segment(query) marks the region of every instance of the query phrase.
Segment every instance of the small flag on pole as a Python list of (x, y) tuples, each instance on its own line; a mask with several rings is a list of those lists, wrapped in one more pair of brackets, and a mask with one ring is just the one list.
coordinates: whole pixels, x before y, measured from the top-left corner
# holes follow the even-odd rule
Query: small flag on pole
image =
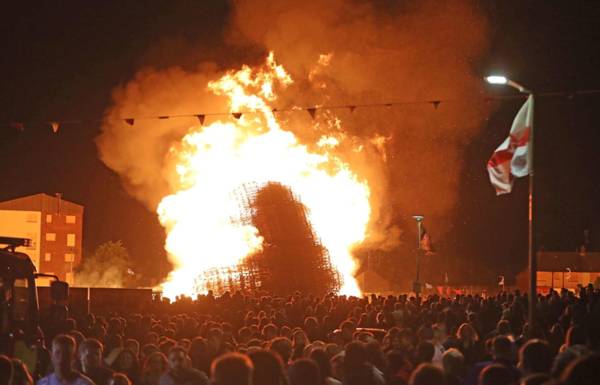
[(421, 234), (420, 245), (421, 249), (425, 251), (425, 255), (433, 255), (435, 252), (432, 243), (431, 238), (424, 226), (423, 225)]
[(533, 99), (530, 95), (517, 114), (512, 124), (509, 136), (495, 151), (488, 162), (487, 167), (491, 183), (495, 189), (497, 195), (508, 193), (512, 192), (513, 180), (516, 177), (522, 177), (528, 175), (530, 170), (528, 162), (528, 156), (533, 116)]

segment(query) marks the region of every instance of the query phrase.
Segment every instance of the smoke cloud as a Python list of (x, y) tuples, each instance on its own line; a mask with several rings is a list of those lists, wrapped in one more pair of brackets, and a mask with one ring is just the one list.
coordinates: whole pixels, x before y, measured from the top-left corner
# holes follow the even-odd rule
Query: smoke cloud
[[(400, 232), (395, 226), (399, 219), (419, 212), (430, 218), (431, 230), (439, 238), (450, 229), (453, 219), (452, 210), (458, 198), (458, 186), (465, 145), (479, 130), (489, 109), (482, 99), (482, 81), (473, 69), (487, 49), (487, 24), (475, 1), (376, 2), (333, 0), (313, 2), (244, 0), (233, 2), (224, 40), (214, 45), (226, 46), (246, 64), (261, 62), (270, 50), (294, 79), (294, 84), (281, 92), (276, 107), (327, 105), (348, 105), (393, 102), (443, 101), (436, 110), (432, 104), (417, 103), (387, 108), (358, 108), (353, 112), (346, 110), (318, 111), (315, 121), (306, 113), (288, 113), (281, 117), (281, 127), (292, 131), (308, 146), (314, 145), (324, 135), (332, 132), (346, 139), (334, 150), (349, 163), (359, 176), (368, 180), (371, 188), (373, 213), (368, 246), (387, 250), (398, 243)], [(137, 120), (132, 127), (123, 123), (122, 118), (227, 111), (226, 100), (208, 93), (207, 82), (217, 78), (226, 70), (236, 68), (229, 58), (210, 63), (200, 62), (193, 68), (143, 69), (128, 83), (116, 89), (97, 144), (104, 163), (119, 174), (130, 192), (154, 210), (162, 197), (172, 192), (174, 184), (169, 180), (173, 167), (168, 149), (180, 140), (191, 126), (198, 123), (192, 119)]]

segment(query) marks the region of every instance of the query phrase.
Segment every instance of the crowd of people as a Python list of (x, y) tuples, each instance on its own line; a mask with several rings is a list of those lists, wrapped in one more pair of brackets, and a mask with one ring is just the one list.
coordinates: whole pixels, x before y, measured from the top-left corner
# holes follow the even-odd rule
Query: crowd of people
[(87, 314), (83, 317), (44, 321), (37, 335), (17, 337), (12, 356), (0, 356), (0, 385), (205, 385), (531, 385), (554, 384), (569, 385), (600, 384), (600, 291), (590, 285), (575, 293), (565, 290), (538, 296), (536, 323), (527, 324), (527, 296), (519, 292), (502, 292), (493, 296), (476, 295), (438, 296), (368, 296), (361, 298), (332, 295), (322, 296), (304, 295), (274, 296), (263, 293), (201, 296), (194, 300), (183, 297), (172, 303), (160, 300), (141, 313)]

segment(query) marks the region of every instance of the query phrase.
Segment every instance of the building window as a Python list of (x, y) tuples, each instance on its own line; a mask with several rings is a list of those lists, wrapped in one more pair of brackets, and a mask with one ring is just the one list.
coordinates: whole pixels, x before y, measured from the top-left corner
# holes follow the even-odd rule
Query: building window
[(75, 239), (75, 234), (67, 234), (67, 246), (70, 247), (74, 247), (76, 242)]
[(51, 261), (51, 253), (46, 252), (44, 258), (45, 256), (44, 260), (48, 262)]
[(46, 233), (45, 237), (46, 241), (55, 241), (56, 239), (56, 233)]
[(47, 214), (46, 217), (46, 223), (52, 223), (52, 214)]
[(66, 223), (69, 224), (75, 224), (76, 222), (76, 216), (72, 215), (67, 215), (65, 218)]
[(67, 272), (66, 274), (66, 278), (67, 284), (68, 282), (71, 286), (72, 285), (74, 281), (73, 280), (73, 273), (69, 272)]
[(75, 260), (75, 254), (71, 253), (66, 253), (65, 256), (65, 262), (74, 262)]

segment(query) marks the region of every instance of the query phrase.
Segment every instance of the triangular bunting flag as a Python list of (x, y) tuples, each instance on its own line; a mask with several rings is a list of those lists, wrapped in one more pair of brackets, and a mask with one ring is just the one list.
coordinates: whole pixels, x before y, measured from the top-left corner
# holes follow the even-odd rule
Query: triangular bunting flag
[(352, 105), (348, 107), (350, 111), (350, 113), (353, 113), (356, 108), (356, 106)]
[(232, 113), (232, 115), (235, 119), (239, 120), (241, 118), (242, 114), (241, 112), (235, 112), (237, 113)]
[(386, 103), (385, 106), (389, 108), (390, 107), (392, 107), (392, 103)]
[(196, 117), (198, 120), (201, 126), (202, 124), (203, 126), (205, 119), (205, 115), (203, 114), (200, 114), (196, 115)]
[(58, 132), (60, 125), (58, 122), (50, 122), (50, 126), (51, 126), (53, 132), (56, 133)]
[(305, 109), (307, 110), (307, 111), (310, 115), (313, 120), (315, 119), (316, 115), (316, 108), (313, 107)]
[(133, 126), (134, 124), (135, 119), (133, 118), (128, 118), (124, 119), (125, 122), (130, 125)]
[(438, 109), (439, 105), (442, 102), (438, 100), (435, 101), (432, 101), (430, 102), (436, 110)]
[(167, 116), (159, 116), (158, 119), (168, 119), (171, 117)]

